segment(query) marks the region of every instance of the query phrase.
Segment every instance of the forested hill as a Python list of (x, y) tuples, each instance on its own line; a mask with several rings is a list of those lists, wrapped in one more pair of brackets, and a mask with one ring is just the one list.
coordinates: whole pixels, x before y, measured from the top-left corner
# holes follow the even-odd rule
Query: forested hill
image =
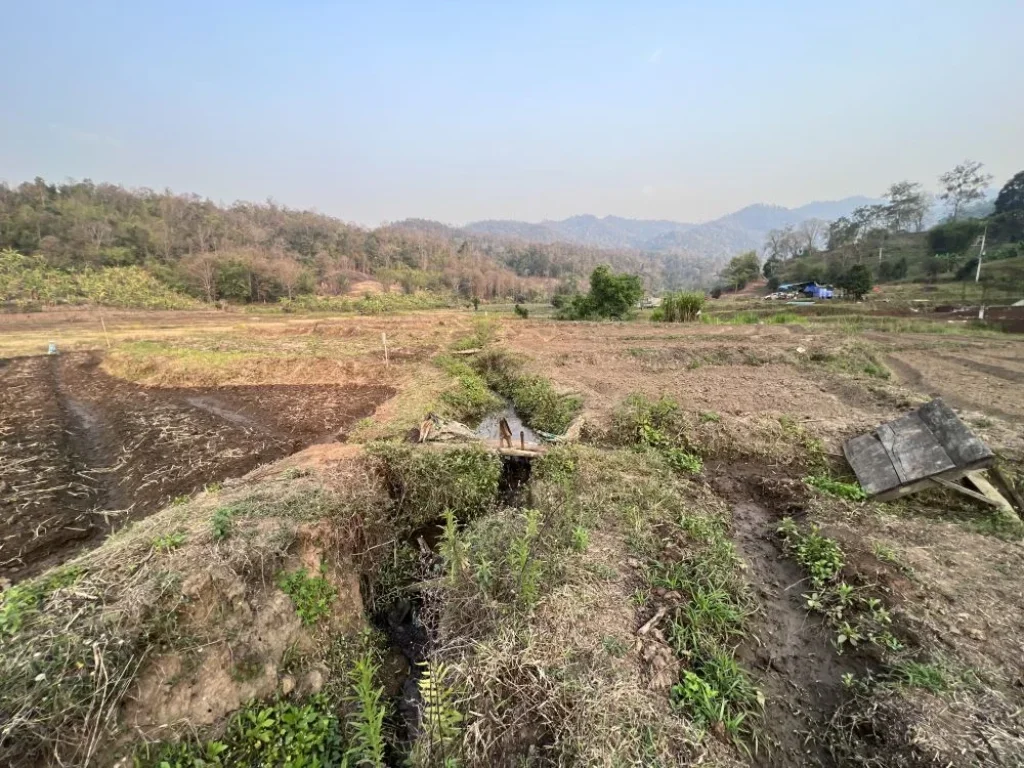
[(13, 187), (0, 184), (0, 247), (32, 257), (43, 268), (70, 274), (112, 267), (140, 267), (169, 287), (205, 300), (262, 301), (303, 293), (339, 295), (367, 276), (408, 291), (427, 289), (483, 298), (548, 295), (559, 281), (574, 282), (602, 263), (643, 275), (651, 288), (711, 282), (721, 263), (675, 257), (652, 259), (630, 248), (609, 250), (568, 243), (528, 243), (455, 230), (433, 222), (411, 221), (369, 230), (317, 212), (290, 209), (271, 202), (259, 204), (240, 202), (226, 207), (195, 195), (155, 191), (87, 181), (54, 184), (39, 179)]

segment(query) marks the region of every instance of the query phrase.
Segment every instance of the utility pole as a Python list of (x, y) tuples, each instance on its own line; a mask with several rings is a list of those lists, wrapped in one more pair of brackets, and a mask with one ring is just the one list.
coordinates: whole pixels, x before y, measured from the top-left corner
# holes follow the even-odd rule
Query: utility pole
[(982, 261), (985, 251), (985, 246), (987, 234), (987, 223), (986, 223), (980, 243), (975, 283), (980, 282), (980, 276)]

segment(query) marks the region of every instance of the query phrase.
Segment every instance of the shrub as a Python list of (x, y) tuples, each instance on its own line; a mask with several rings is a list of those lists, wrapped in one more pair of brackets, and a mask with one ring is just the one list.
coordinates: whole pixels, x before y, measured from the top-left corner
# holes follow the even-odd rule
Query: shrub
[[(703, 292), (695, 291), (685, 292), (668, 292), (663, 298), (657, 320), (665, 322), (686, 322), (696, 320), (703, 306), (705, 297)], [(652, 320), (656, 319), (653, 314)]]
[(529, 312), (527, 308), (517, 303), (514, 307), (514, 311), (517, 316), (526, 320), (529, 316)]
[(579, 320), (612, 318), (623, 319), (631, 315), (637, 303), (643, 295), (643, 287), (639, 276), (622, 273), (613, 273), (608, 266), (599, 266), (592, 273), (590, 279), (590, 291), (586, 294), (575, 294), (568, 305), (563, 307), (556, 316), (559, 319)]

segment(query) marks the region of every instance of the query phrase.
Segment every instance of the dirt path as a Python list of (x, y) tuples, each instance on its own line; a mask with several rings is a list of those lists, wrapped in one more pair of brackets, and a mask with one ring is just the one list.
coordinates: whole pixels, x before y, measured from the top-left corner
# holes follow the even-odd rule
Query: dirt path
[(797, 565), (782, 555), (774, 539), (774, 529), (781, 516), (754, 499), (741, 481), (721, 474), (714, 484), (717, 492), (731, 502), (733, 511), (733, 536), (740, 553), (750, 568), (749, 580), (754, 586), (760, 610), (754, 621), (750, 640), (740, 649), (739, 658), (749, 669), (754, 670), (766, 699), (763, 727), (768, 749), (758, 764), (788, 768), (837, 765), (819, 735), (825, 732), (828, 721), (844, 697), (842, 676), (847, 673), (858, 675), (864, 669), (853, 657), (837, 655), (830, 643), (830, 634), (819, 618), (805, 610), (802, 596), (807, 590), (805, 575)]
[(388, 387), (303, 385), (160, 389), (144, 387), (108, 376), (99, 369), (100, 356), (92, 353), (6, 360), (0, 368), (0, 517), (4, 529), (0, 543), (0, 577), (18, 580), (63, 561), (83, 546), (98, 542), (111, 528), (154, 512), (175, 498), (199, 491), (204, 485), (243, 475), (260, 464), (276, 460), (314, 443), (344, 439), (345, 431), (394, 393)]

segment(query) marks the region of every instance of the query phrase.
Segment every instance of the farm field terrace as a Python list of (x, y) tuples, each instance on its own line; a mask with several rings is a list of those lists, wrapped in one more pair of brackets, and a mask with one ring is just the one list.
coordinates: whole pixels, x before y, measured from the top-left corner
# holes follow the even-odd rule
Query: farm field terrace
[[(361, 317), (192, 312), (60, 312), (0, 317), (0, 763), (7, 765), (441, 765), (1024, 766), (1024, 550), (1019, 519), (936, 489), (890, 503), (866, 502), (842, 458), (841, 442), (940, 395), (998, 455), (1001, 469), (1024, 489), (1024, 337), (892, 318), (795, 317), (683, 324), (562, 322), (480, 309)], [(505, 461), (481, 443), (411, 443), (428, 413), (470, 424), (508, 406), (534, 429), (571, 436), (531, 461)]]

